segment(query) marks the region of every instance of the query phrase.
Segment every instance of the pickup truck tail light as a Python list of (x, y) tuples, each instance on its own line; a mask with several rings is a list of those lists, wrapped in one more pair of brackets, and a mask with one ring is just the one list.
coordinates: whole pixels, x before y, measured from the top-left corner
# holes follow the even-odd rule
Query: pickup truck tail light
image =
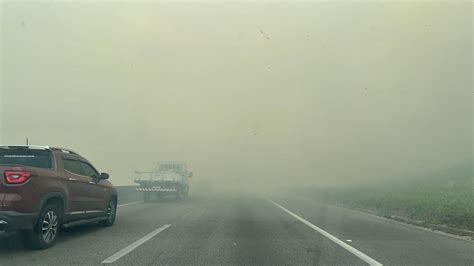
[(8, 170), (4, 172), (5, 182), (8, 184), (22, 184), (26, 182), (32, 175), (30, 172), (22, 171), (8, 171)]

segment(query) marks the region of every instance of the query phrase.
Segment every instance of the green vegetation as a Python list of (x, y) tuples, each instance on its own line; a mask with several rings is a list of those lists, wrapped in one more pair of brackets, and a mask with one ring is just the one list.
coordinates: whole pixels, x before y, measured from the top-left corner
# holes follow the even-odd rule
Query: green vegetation
[[(325, 188), (317, 189), (318, 198), (329, 202), (343, 205), (350, 208), (366, 210), (384, 216), (397, 216), (419, 221), (426, 224), (444, 225), (450, 227), (474, 231), (474, 199), (473, 178), (453, 179), (438, 179), (412, 180), (406, 181), (405, 184), (399, 183), (384, 186), (380, 185), (368, 186), (339, 187)], [(314, 189), (312, 192), (314, 196)]]

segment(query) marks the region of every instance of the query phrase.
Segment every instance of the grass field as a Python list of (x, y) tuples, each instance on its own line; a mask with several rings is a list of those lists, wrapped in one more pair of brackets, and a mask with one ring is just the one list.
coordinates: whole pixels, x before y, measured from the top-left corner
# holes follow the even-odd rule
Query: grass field
[(461, 178), (459, 179), (412, 180), (402, 183), (395, 183), (388, 185), (359, 186), (322, 188), (312, 189), (311, 194), (327, 202), (340, 204), (350, 208), (367, 210), (385, 216), (396, 216), (403, 217), (429, 224), (443, 225), (455, 228), (464, 229), (474, 231), (474, 201), (473, 178)]

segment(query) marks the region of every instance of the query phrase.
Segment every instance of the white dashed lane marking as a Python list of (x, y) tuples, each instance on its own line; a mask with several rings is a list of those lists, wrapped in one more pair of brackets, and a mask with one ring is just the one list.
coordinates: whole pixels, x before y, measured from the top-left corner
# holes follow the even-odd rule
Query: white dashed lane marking
[(134, 242), (133, 243), (114, 254), (103, 261), (102, 262), (103, 264), (107, 264), (112, 263), (116, 261), (129, 253), (135, 249), (155, 236), (160, 233), (167, 229), (167, 228), (171, 226), (171, 224), (166, 224), (153, 231)]
[[(301, 217), (275, 202), (270, 199), (266, 199), (270, 202), (287, 213), (314, 230), (326, 237), (340, 246), (356, 256), (370, 265), (377, 266), (382, 266), (382, 264), (362, 252), (351, 246), (320, 228)], [(350, 242), (350, 240), (347, 241)]]

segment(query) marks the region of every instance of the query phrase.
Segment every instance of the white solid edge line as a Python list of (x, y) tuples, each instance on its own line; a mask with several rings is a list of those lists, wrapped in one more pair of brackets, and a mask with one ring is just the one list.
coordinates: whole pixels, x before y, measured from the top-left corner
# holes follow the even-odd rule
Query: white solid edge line
[(148, 234), (126, 247), (109, 257), (103, 261), (102, 262), (103, 264), (107, 264), (112, 263), (116, 261), (122, 257), (126, 255), (141, 245), (169, 227), (171, 226), (171, 224), (167, 224), (162, 226)]
[(141, 201), (134, 201), (136, 202), (132, 202), (123, 204), (117, 205), (117, 207), (122, 207), (132, 205), (143, 202)]
[(301, 222), (309, 227), (313, 229), (334, 242), (370, 265), (378, 266), (382, 266), (383, 264), (373, 259), (372, 258), (353, 247), (347, 244), (343, 241), (339, 239), (320, 228), (301, 217), (282, 206), (272, 200), (267, 198), (267, 200), (275, 205)]

